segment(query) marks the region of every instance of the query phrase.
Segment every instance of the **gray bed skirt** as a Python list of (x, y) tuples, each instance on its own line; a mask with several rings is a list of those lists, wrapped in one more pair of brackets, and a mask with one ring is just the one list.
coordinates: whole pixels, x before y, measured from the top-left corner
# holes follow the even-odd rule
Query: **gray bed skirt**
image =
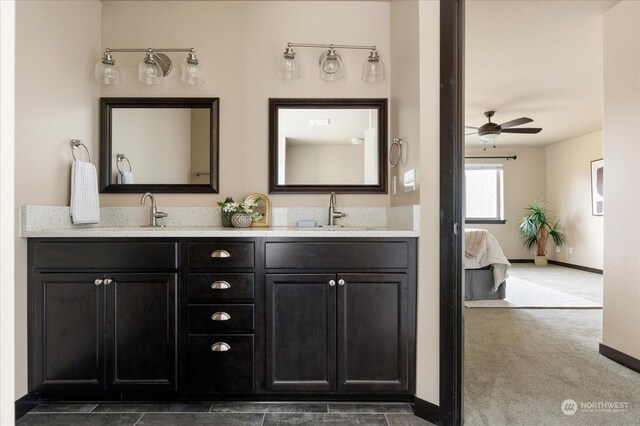
[(506, 295), (506, 281), (501, 283), (497, 291), (494, 291), (494, 283), (493, 270), (489, 267), (485, 268), (479, 269), (465, 269), (465, 300), (493, 300), (504, 299)]

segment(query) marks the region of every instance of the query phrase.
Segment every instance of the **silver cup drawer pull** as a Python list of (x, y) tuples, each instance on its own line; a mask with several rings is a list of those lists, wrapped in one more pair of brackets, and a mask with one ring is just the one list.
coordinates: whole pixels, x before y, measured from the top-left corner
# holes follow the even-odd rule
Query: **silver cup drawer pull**
[(230, 315), (228, 313), (224, 312), (216, 312), (211, 316), (211, 320), (216, 321), (227, 321), (231, 319)]
[(211, 284), (211, 289), (218, 290), (223, 290), (228, 289), (231, 287), (229, 283), (225, 281), (219, 280), (221, 281), (216, 281)]
[(214, 343), (211, 347), (211, 351), (216, 352), (222, 352), (229, 351), (230, 349), (230, 345), (226, 343), (222, 342), (216, 342), (218, 343)]
[(104, 280), (100, 279), (96, 279), (94, 282), (95, 285), (98, 286), (102, 284), (103, 284)]
[(211, 258), (229, 258), (232, 256), (231, 255), (228, 251), (221, 249), (217, 250), (216, 250), (211, 253)]

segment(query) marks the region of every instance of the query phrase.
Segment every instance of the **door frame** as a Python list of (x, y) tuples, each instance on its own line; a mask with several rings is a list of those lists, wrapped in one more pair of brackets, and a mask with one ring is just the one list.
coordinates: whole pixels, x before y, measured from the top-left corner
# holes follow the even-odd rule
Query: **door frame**
[(440, 271), (440, 360), (439, 421), (441, 425), (462, 425), (464, 421), (463, 403), (464, 319), (464, 285), (463, 252), (464, 205), (463, 200), (464, 156), (464, 0), (440, 0)]

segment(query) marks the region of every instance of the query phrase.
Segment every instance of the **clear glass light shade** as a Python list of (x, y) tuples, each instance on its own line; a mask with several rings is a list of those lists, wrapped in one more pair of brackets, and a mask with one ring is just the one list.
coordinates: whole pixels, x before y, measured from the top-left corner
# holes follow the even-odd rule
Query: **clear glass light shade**
[(377, 58), (370, 58), (364, 63), (361, 79), (363, 81), (366, 83), (374, 83), (382, 81), (385, 79), (385, 70), (383, 62)]
[(320, 57), (320, 78), (326, 81), (337, 81), (343, 78), (343, 69), (341, 56), (331, 49), (326, 52)]
[(102, 84), (107, 85), (120, 85), (122, 81), (118, 67), (114, 64), (105, 63), (101, 60), (95, 65), (94, 76), (95, 80)]
[(295, 57), (291, 57), (283, 56), (279, 62), (277, 75), (279, 79), (286, 80), (295, 80), (301, 77), (300, 67), (298, 63), (295, 59)]
[(185, 60), (181, 66), (180, 78), (183, 83), (190, 85), (201, 85), (205, 83), (205, 71), (203, 67), (197, 64), (192, 63), (188, 60)]
[(162, 70), (158, 64), (154, 62), (146, 61), (141, 61), (138, 66), (138, 80), (142, 83), (150, 85), (159, 85), (163, 83), (164, 78)]

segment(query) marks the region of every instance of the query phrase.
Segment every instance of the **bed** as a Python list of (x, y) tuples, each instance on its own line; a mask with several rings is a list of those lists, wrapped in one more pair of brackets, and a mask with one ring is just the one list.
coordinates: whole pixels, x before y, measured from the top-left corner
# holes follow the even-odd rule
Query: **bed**
[(506, 295), (506, 279), (508, 275), (508, 270), (511, 265), (505, 256), (495, 237), (485, 230), (467, 228), (465, 232), (465, 255), (464, 259), (465, 273), (465, 300), (487, 300), (504, 299)]

